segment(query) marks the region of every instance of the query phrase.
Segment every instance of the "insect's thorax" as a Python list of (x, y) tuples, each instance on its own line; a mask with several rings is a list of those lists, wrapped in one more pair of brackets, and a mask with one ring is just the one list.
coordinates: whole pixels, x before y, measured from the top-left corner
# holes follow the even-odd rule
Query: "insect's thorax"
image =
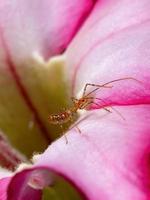
[(90, 103), (88, 98), (84, 98), (84, 97), (80, 99), (76, 102), (74, 107), (76, 108), (76, 112), (78, 109), (85, 109), (89, 104)]
[(71, 120), (72, 118), (77, 112), (79, 110), (87, 108), (87, 107), (89, 104), (90, 103), (88, 98), (83, 98), (76, 100), (76, 102), (74, 102), (73, 106), (69, 109), (68, 109), (65, 111), (58, 114), (53, 114), (49, 116), (49, 122), (52, 124), (62, 124), (67, 122)]

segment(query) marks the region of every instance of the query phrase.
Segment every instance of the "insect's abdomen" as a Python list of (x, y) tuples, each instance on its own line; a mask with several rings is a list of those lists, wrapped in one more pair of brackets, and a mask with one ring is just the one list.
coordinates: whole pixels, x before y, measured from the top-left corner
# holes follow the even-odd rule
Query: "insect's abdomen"
[(62, 124), (68, 122), (71, 118), (72, 115), (70, 111), (66, 111), (58, 114), (53, 114), (48, 117), (50, 123), (53, 124)]

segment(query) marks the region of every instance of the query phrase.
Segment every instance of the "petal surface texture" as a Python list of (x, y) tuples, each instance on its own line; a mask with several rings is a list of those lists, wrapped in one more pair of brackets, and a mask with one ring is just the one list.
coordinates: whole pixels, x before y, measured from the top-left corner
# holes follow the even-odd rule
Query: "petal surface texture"
[[(150, 4), (149, 0), (140, 1), (136, 0), (132, 2), (128, 0), (123, 0), (119, 1), (98, 1), (93, 11), (84, 25), (70, 45), (66, 53), (68, 64), (69, 76), (70, 76), (72, 87), (74, 97), (82, 90), (86, 83), (89, 83), (102, 85), (110, 81), (117, 79), (131, 77), (141, 81), (141, 83), (134, 80), (128, 80), (120, 81), (109, 84), (113, 88), (102, 88), (96, 92), (95, 97), (104, 99), (107, 105), (122, 105), (146, 103), (150, 103), (150, 56), (149, 58), (150, 50), (150, 17), (149, 12)], [(90, 91), (95, 87), (88, 87), (86, 92)], [(69, 66), (73, 67), (69, 70)]]
[(122, 120), (115, 112), (110, 114), (104, 111), (89, 111), (89, 115), (88, 118), (79, 123), (78, 127), (81, 129), (82, 133), (79, 135), (75, 128), (70, 131), (67, 135), (69, 143), (66, 145), (64, 137), (62, 138), (51, 145), (39, 159), (37, 166), (42, 165), (52, 168), (75, 182), (75, 183), (86, 195), (91, 200), (133, 200), (134, 198), (137, 200), (147, 200), (150, 198), (149, 193), (149, 186), (150, 182), (149, 169), (150, 143), (150, 118), (149, 114), (150, 110), (150, 106), (140, 105), (138, 106), (116, 107), (117, 110), (122, 113), (126, 120)]
[[(63, 0), (62, 1), (58, 0), (44, 0), (41, 2), (40, 0), (24, 1), (25, 0), (18, 1), (12, 0), (8, 0), (0, 2), (0, 27), (2, 33), (3, 31), (4, 36), (7, 41), (9, 48), (14, 55), (17, 59), (28, 56), (34, 51), (37, 51), (45, 57), (55, 55), (64, 51), (70, 41), (76, 32), (80, 27), (86, 18), (93, 6), (95, 1), (91, 0), (81, 0), (79, 5), (77, 0), (73, 1)], [(19, 50), (19, 55), (17, 54)]]
[(7, 177), (9, 178), (4, 178), (0, 179), (0, 199), (3, 200), (7, 200), (7, 190), (9, 183), (11, 179), (12, 178)]

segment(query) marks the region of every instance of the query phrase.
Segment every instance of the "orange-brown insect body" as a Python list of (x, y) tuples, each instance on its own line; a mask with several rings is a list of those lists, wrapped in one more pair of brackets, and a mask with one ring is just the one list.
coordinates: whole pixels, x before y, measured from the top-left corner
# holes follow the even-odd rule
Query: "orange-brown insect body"
[(80, 98), (82, 99), (74, 99), (73, 102), (73, 106), (69, 109), (68, 109), (65, 111), (58, 114), (51, 114), (48, 118), (50, 123), (53, 124), (62, 124), (67, 122), (71, 120), (74, 114), (75, 115), (79, 109), (84, 109), (84, 106), (88, 103), (88, 99), (84, 98)]
[(72, 112), (76, 112), (80, 109), (84, 109), (89, 102), (89, 99), (85, 97), (83, 97), (79, 99), (75, 99), (73, 100), (74, 104), (74, 105), (71, 109)]
[[(91, 97), (90, 95), (96, 91), (101, 88), (112, 88), (112, 86), (108, 84), (110, 84), (114, 82), (125, 80), (133, 80), (138, 82), (141, 83), (141, 82), (136, 79), (131, 77), (126, 77), (128, 78), (122, 78), (113, 80), (106, 83), (102, 85), (92, 84), (88, 83), (85, 85), (83, 93), (81, 98), (80, 99), (72, 98), (73, 104), (73, 106), (65, 111), (58, 114), (51, 114), (48, 118), (50, 123), (53, 124), (62, 124), (67, 122), (71, 120), (72, 120), (73, 116), (77, 113), (78, 110), (87, 108), (89, 105), (94, 104), (99, 105), (95, 103), (94, 100), (95, 99), (102, 100), (100, 101), (104, 102), (102, 99), (98, 98)], [(88, 86), (92, 86), (96, 88), (92, 90), (92, 91), (87, 94), (85, 94)], [(104, 107), (102, 108), (109, 112), (111, 112), (106, 108)], [(113, 110), (115, 110), (114, 108)]]

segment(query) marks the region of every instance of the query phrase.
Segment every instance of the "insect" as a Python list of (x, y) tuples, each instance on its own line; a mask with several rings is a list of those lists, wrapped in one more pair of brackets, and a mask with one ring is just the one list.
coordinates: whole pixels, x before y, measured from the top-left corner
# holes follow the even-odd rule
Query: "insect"
[[(81, 97), (81, 98), (78, 99), (73, 97), (71, 99), (73, 103), (73, 106), (69, 108), (64, 111), (57, 114), (53, 114), (49, 115), (48, 119), (51, 124), (60, 125), (62, 128), (62, 124), (66, 123), (67, 122), (72, 120), (74, 116), (77, 112), (78, 110), (82, 110), (87, 108), (92, 104), (96, 104), (94, 105), (101, 106), (93, 101), (96, 99), (97, 99), (104, 103), (105, 103), (103, 99), (90, 96), (95, 92), (101, 88), (112, 88), (113, 86), (108, 84), (120, 81), (127, 80), (133, 80), (141, 83), (142, 82), (132, 77), (125, 77), (127, 78), (122, 78), (113, 80), (105, 83), (101, 85), (88, 83), (84, 86), (83, 93)], [(86, 95), (87, 87), (89, 86), (96, 87), (88, 93)], [(110, 107), (114, 110), (123, 118), (123, 116), (115, 109), (110, 106), (108, 107)], [(104, 109), (109, 112), (111, 112), (110, 110), (105, 107), (102, 107), (102, 109)], [(66, 141), (67, 143), (67, 139), (66, 137)], [(79, 130), (78, 128), (79, 131), (80, 133), (81, 131)], [(77, 128), (79, 127), (75, 127)]]

